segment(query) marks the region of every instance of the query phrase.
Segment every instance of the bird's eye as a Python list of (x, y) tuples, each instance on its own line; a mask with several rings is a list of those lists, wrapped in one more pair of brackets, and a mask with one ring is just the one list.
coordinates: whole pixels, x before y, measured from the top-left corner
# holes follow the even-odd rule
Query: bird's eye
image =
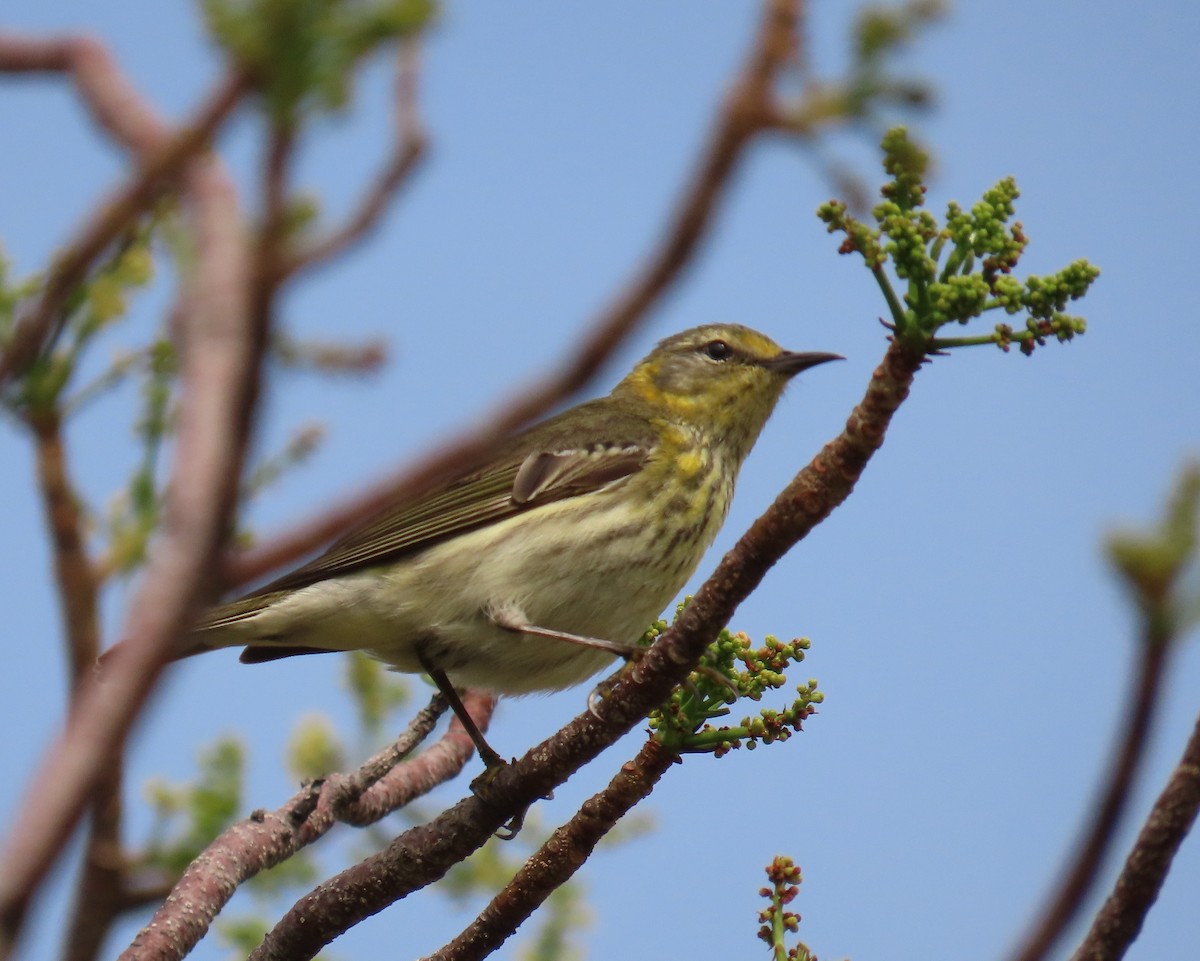
[(727, 360), (733, 356), (733, 350), (724, 340), (714, 340), (703, 345), (702, 350), (705, 355), (715, 361), (723, 361)]

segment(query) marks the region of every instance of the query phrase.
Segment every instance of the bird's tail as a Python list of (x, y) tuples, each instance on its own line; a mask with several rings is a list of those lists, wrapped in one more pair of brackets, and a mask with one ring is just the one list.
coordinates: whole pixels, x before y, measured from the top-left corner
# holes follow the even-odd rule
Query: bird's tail
[[(184, 633), (171, 642), (167, 661), (172, 662), (188, 658), (205, 652), (237, 646), (246, 642), (231, 632), (218, 629), (208, 629), (197, 627)], [(127, 655), (130, 647), (130, 640), (121, 640), (107, 650), (101, 653), (97, 660), (96, 669), (98, 675), (101, 679), (112, 669), (112, 665)]]

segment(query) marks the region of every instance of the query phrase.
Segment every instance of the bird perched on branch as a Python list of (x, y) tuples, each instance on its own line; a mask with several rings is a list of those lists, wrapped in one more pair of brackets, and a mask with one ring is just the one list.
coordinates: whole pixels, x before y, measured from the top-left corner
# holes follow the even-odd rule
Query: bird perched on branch
[(362, 649), (400, 672), (426, 672), (452, 703), (489, 767), (501, 763), (461, 706), (454, 688), (477, 687), (506, 695), (560, 689), (582, 682), (617, 657), (635, 657), (637, 640), (690, 578), (726, 517), (737, 473), (791, 377), (813, 366), (840, 358), (837, 354), (787, 352), (761, 333), (739, 325), (707, 325), (663, 339), (607, 396), (580, 404), (511, 437), (484, 465), (410, 500), (400, 502), (333, 543), (322, 555), (266, 586), (206, 613), (183, 641), (177, 656), (242, 645), (242, 662), (256, 663), (299, 654)]

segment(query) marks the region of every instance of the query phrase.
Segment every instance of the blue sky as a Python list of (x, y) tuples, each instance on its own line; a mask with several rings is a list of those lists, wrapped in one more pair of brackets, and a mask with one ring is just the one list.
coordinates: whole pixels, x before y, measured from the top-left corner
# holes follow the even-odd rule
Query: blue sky
[[(936, 152), (930, 206), (973, 199), (1000, 176), (1015, 174), (1023, 192), (1017, 211), (1033, 240), (1022, 267), (1043, 273), (1085, 255), (1104, 271), (1085, 303), (1089, 334), (1026, 358), (981, 348), (927, 366), (853, 497), (767, 577), (733, 622), (740, 630), (812, 637), (804, 676), (818, 677), (828, 700), (790, 744), (716, 760), (690, 757), (644, 805), (658, 829), (584, 869), (595, 917), (580, 937), (592, 957), (612, 957), (635, 931), (641, 957), (670, 957), (703, 943), (711, 957), (752, 956), (763, 864), (783, 852), (803, 866), (802, 937), (824, 958), (998, 957), (1009, 947), (1052, 882), (1102, 771), (1133, 665), (1132, 616), (1099, 551), (1106, 530), (1154, 517), (1180, 463), (1200, 449), (1200, 333), (1188, 279), (1199, 203), (1193, 181), (1200, 121), (1194, 106), (1200, 9), (1179, 0), (1110, 16), (1084, 2), (1015, 2), (1003, 6), (965, 3), (912, 47), (904, 65), (937, 89), (937, 108), (911, 124)], [(269, 532), (367, 484), (479, 415), (562, 355), (652, 246), (755, 21), (752, 4), (450, 5), (426, 49), (421, 102), (433, 145), (426, 165), (369, 246), (289, 291), (282, 312), (296, 334), (389, 339), (393, 363), (374, 380), (325, 382), (285, 373), (269, 385), (259, 445), (271, 450), (299, 423), (322, 420), (330, 433), (320, 456), (257, 503), (251, 519)], [(659, 337), (699, 322), (734, 321), (760, 328), (790, 348), (839, 351), (849, 362), (812, 371), (793, 385), (744, 470), (731, 518), (696, 582), (780, 487), (843, 422), (884, 349), (879, 294), (860, 264), (841, 257), (812, 212), (832, 192), (807, 153), (778, 139), (753, 149), (700, 258), (593, 387), (601, 393)], [(253, 755), (247, 807), (276, 806), (292, 789), (277, 760), (296, 716), (318, 710), (346, 722), (336, 662), (314, 657), (251, 670), (227, 654), (196, 659), (173, 672), (136, 738), (131, 785), (153, 774), (187, 779), (198, 746), (229, 730), (245, 732)], [(8, 731), (0, 812), (10, 812), (61, 711), (63, 672), (55, 604), (27, 442), (7, 424), (0, 431), (6, 637), (10, 668), (0, 675), (0, 719)], [(115, 153), (89, 129), (75, 100), (58, 80), (7, 80), (0, 94), (0, 237), (19, 271), (36, 271), (120, 170)], [(95, 0), (46, 3), (5, 11), (5, 30), (93, 29), (162, 112), (178, 118), (203, 96), (218, 68), (189, 4)], [(362, 107), (323, 125), (299, 172), (333, 212), (345, 209), (385, 148), (386, 75), (373, 69), (358, 86)], [(1200, 707), (1200, 657), (1194, 640), (1179, 650), (1122, 851), (1172, 766)], [(466, 921), (427, 898), (396, 906), (333, 945), (335, 957), (416, 956), (439, 945)], [(130, 470), (129, 395), (118, 395), (80, 419), (71, 436), (83, 486), (102, 505)], [(1199, 941), (1200, 847), (1191, 839), (1130, 959), (1190, 957)], [(583, 708), (585, 690), (503, 704), (491, 738), (501, 753), (518, 754)], [(573, 779), (540, 814), (558, 824), (636, 748), (637, 734)], [(835, 72), (845, 56), (844, 5), (814, 3), (810, 36), (817, 67)], [(250, 183), (258, 151), (249, 122), (236, 121), (220, 147), (242, 184)], [(60, 877), (31, 932), (29, 957), (52, 958), (65, 887)], [(870, 143), (839, 136), (835, 154), (873, 182), (878, 178)], [(158, 287), (140, 299), (127, 339), (156, 323), (168, 295)], [(105, 611), (114, 629), (128, 591), (116, 590)], [(224, 956), (210, 939), (194, 957)], [(744, 830), (758, 816), (777, 828)]]

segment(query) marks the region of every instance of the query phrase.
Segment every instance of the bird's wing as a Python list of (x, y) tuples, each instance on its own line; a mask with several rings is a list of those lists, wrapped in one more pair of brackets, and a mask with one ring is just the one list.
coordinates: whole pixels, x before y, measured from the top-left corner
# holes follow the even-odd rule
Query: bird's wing
[(453, 537), (560, 500), (592, 493), (640, 471), (653, 451), (653, 438), (643, 422), (632, 422), (613, 434), (623, 440), (573, 446), (555, 429), (557, 418), (515, 438), (488, 467), (446, 484), (408, 502), (394, 506), (338, 540), (317, 558), (241, 599), (210, 611), (197, 626), (201, 629), (223, 626), (252, 615), (285, 593), (362, 568), (388, 563)]

